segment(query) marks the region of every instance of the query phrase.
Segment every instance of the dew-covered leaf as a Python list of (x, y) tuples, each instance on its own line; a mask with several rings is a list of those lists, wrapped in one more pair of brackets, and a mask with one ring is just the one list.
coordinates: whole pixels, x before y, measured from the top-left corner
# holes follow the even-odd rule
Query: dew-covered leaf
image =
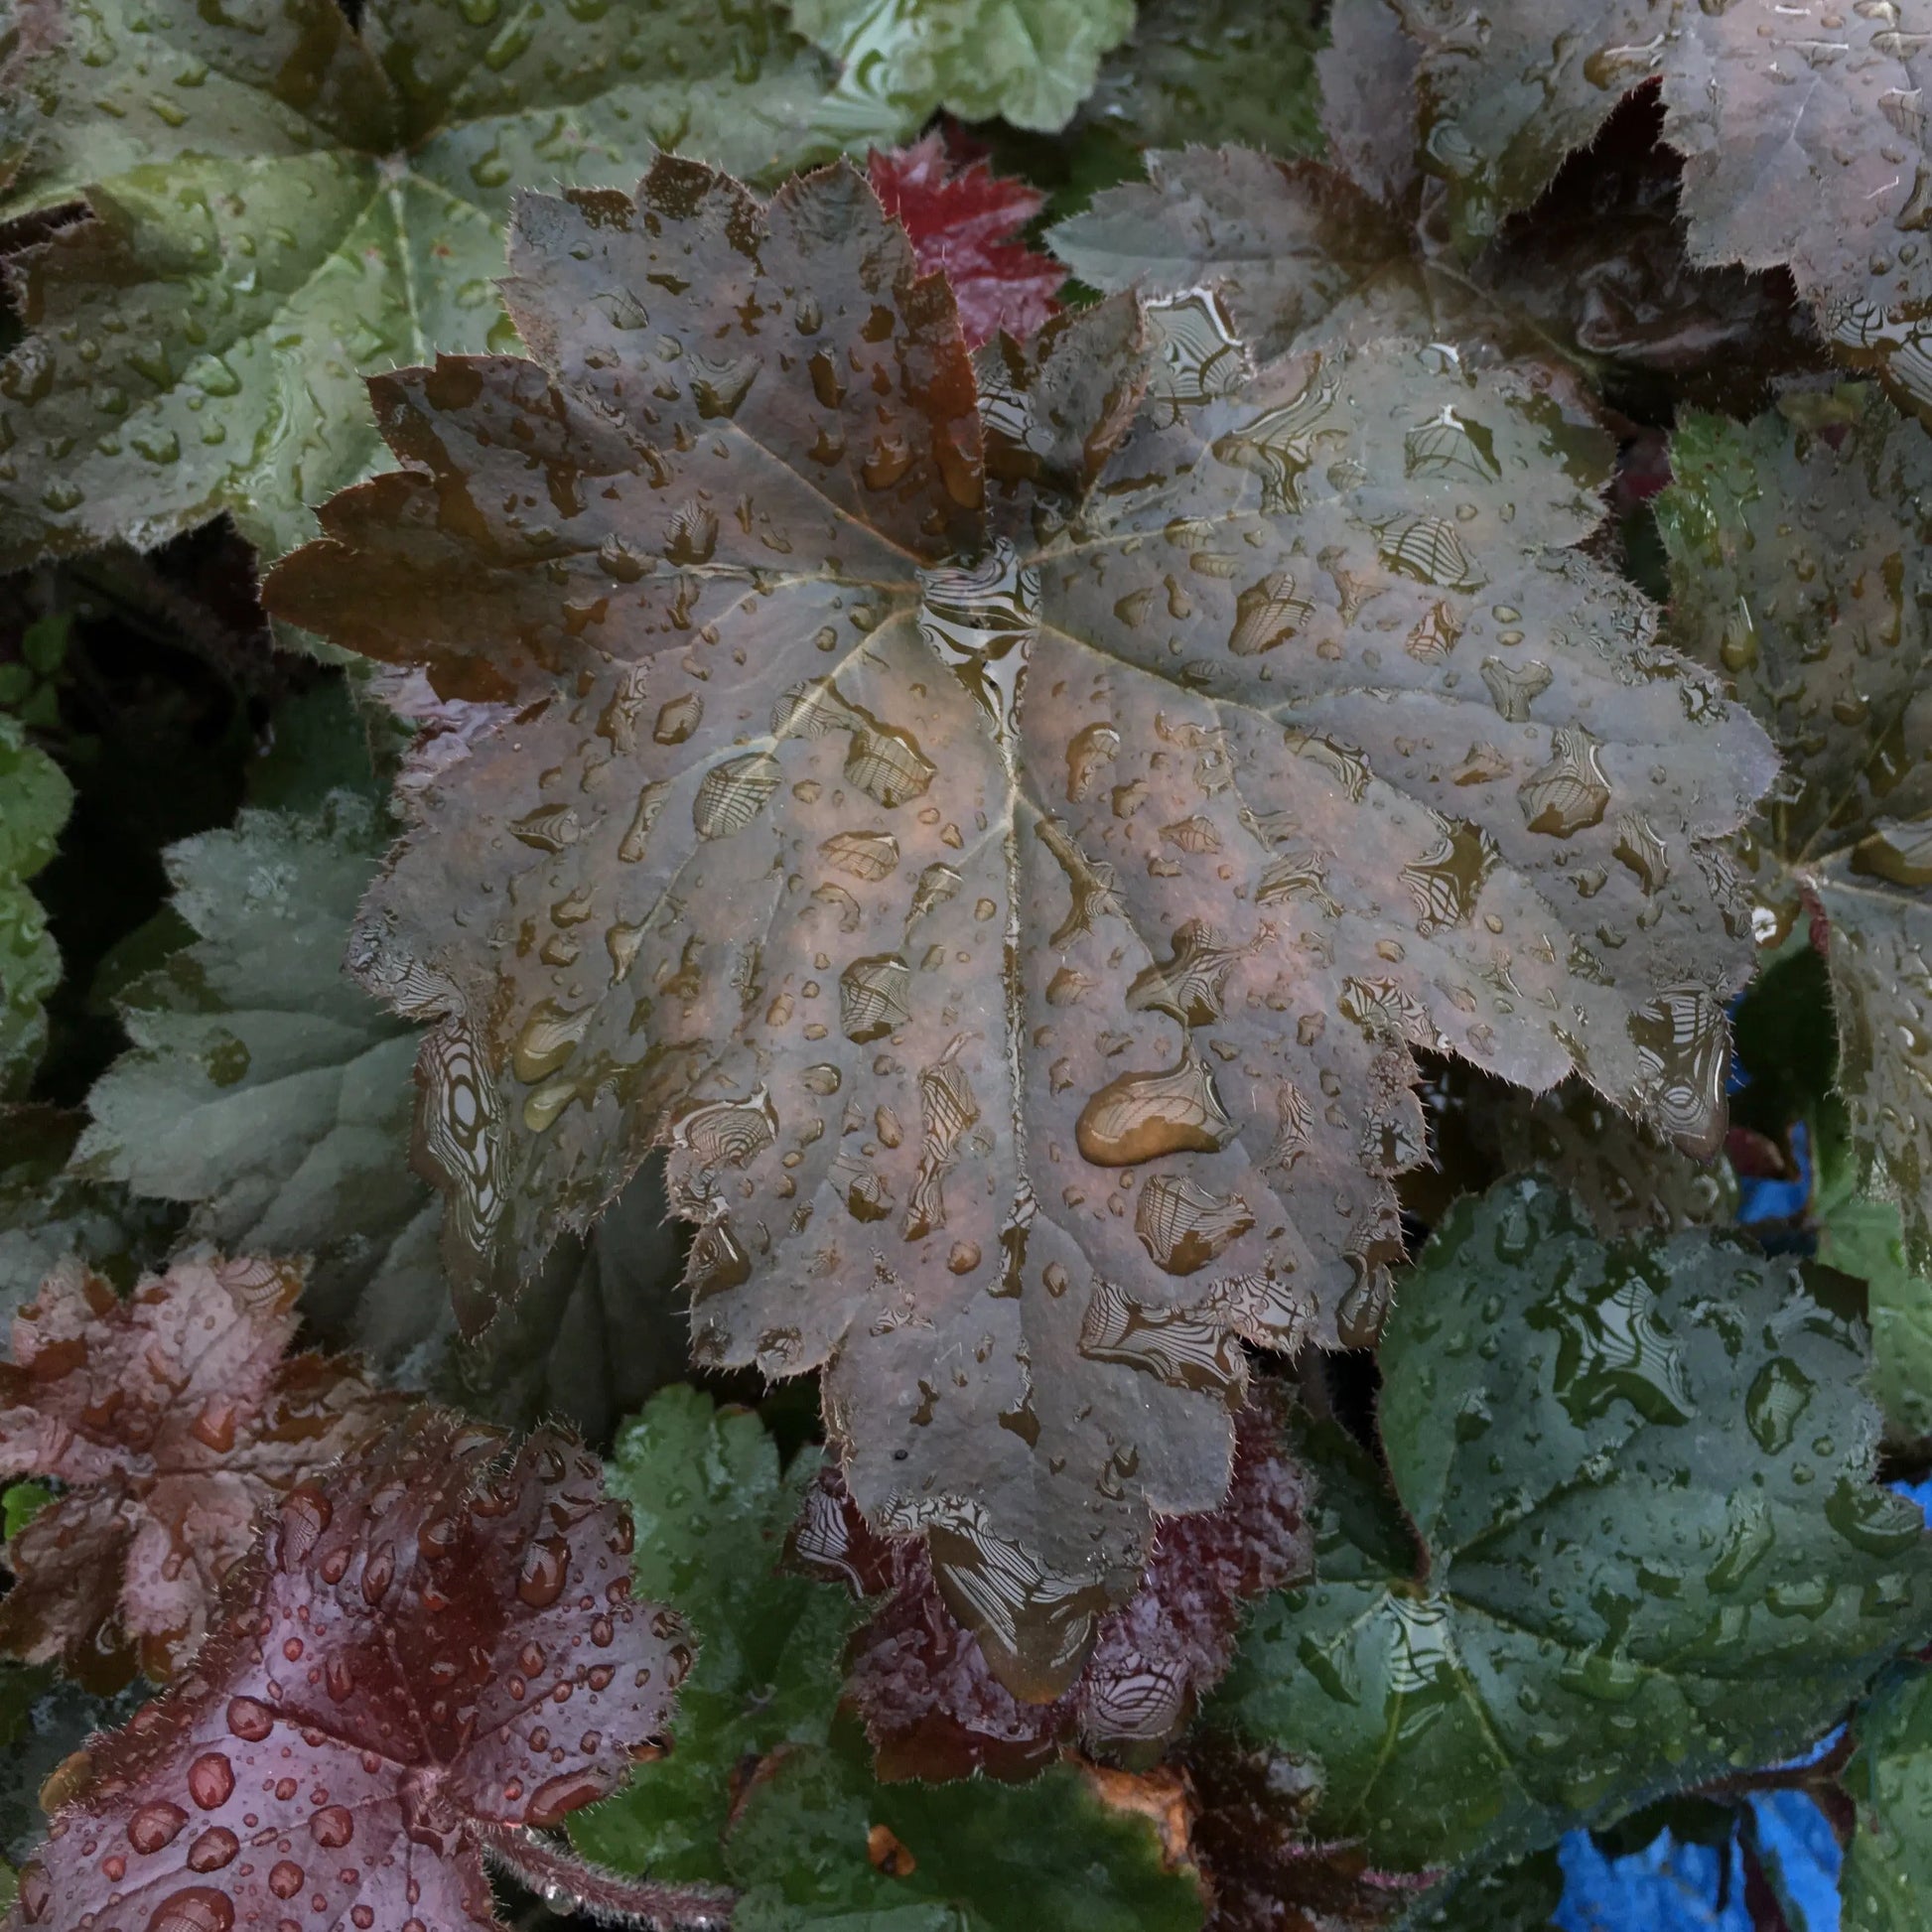
[(1841, 1879), (1844, 1932), (1916, 1932), (1924, 1921), (1926, 1896), (1932, 1891), (1932, 1841), (1924, 1825), (1932, 1806), (1932, 1672), (1904, 1668), (1884, 1683), (1855, 1721), (1856, 1749), (1840, 1780), (1857, 1805), (1857, 1821)]
[(1786, 759), (1783, 780), (1753, 831), (1754, 891), (1766, 934), (1778, 934), (1807, 913), (1807, 897), (1825, 913), (1840, 1051), (1839, 1078), (1861, 1163), (1861, 1182), (1878, 1184), (1902, 1206), (1909, 1259), (1923, 1271), (1932, 1260), (1932, 675), (1928, 671), (1927, 544), (1932, 535), (1932, 442), (1867, 384), (1795, 389), (1748, 425), (1694, 414), (1681, 422), (1671, 444), (1674, 483), (1656, 501), (1674, 584), (1671, 640), (1724, 675), (1771, 732)]
[(0, 1362), (0, 1475), (53, 1477), (63, 1493), (4, 1549), (14, 1586), (0, 1602), (0, 1645), (31, 1661), (87, 1654), (118, 1626), (137, 1643), (143, 1668), (159, 1681), (178, 1671), (204, 1635), (222, 1577), (251, 1545), (258, 1511), (316, 1469), (363, 1444), (391, 1419), (401, 1398), (372, 1391), (352, 1363), (313, 1354), (283, 1358), (295, 1330), (300, 1269), (260, 1260), (183, 1259), (125, 1299), (76, 1261), (57, 1270), (13, 1320), (11, 1362)]
[(1815, 1300), (1793, 1263), (1764, 1261), (1736, 1237), (1701, 1232), (1603, 1245), (1564, 1195), (1526, 1179), (1461, 1204), (1408, 1282), (1383, 1340), (1378, 1421), (1396, 1492), (1423, 1543), (1421, 1563), (1393, 1568), (1354, 1550), (1339, 1519), (1318, 1537), (1316, 1587), (1270, 1599), (1257, 1614), (1215, 1709), (1220, 1721), (1321, 1765), (1320, 1833), (1362, 1839), (1375, 1861), (1415, 1868), (1510, 1855), (1551, 1841), (1576, 1820), (1604, 1824), (1653, 1796), (1797, 1750), (1830, 1725), (1886, 1658), (1932, 1632), (1932, 1546), (1917, 1508), (1872, 1480), (1879, 1416), (1863, 1388), (1869, 1360), (1863, 1327)]
[(1397, 1932), (1562, 1932), (1558, 1914), (1565, 1892), (1565, 1874), (1555, 1850), (1545, 1850), (1508, 1864), (1456, 1873), (1416, 1899), (1397, 1924)]
[(1700, 1148), (1722, 1135), (1725, 998), (1751, 959), (1719, 848), (1772, 772), (1762, 732), (1654, 639), (1650, 607), (1578, 547), (1596, 528), (1608, 444), (1537, 367), (1484, 371), (1404, 343), (1326, 351), (1244, 375), (1239, 349), (1171, 314), (1150, 363), (1124, 302), (981, 354), (979, 396), (949, 299), (849, 168), (806, 178), (762, 209), (734, 183), (665, 159), (639, 192), (521, 203), (507, 299), (536, 359), (454, 358), (374, 384), (385, 431), (409, 468), (344, 493), (267, 590), (281, 616), (373, 657), (423, 664), (442, 693), (524, 706), (433, 787), (356, 927), (353, 969), (429, 1032), (417, 1139), (451, 1193), (444, 1252), (474, 1326), (666, 1142), (672, 1206), (699, 1224), (690, 1269), (698, 1358), (781, 1375), (827, 1365), (826, 1414), (855, 1497), (878, 1527), (933, 1534), (939, 1583), (1011, 1687), (1052, 1696), (1076, 1674), (1094, 1614), (1139, 1583), (1154, 1515), (1212, 1508), (1224, 1492), (1242, 1346), (1374, 1338), (1401, 1239), (1392, 1176), (1425, 1158), (1411, 1044), (1460, 1053), (1533, 1088), (1582, 1068), (1602, 1093)]
[(817, 126), (841, 146), (894, 145), (912, 136), (940, 107), (966, 121), (1002, 118), (1019, 128), (1052, 132), (1064, 126), (1094, 86), (1101, 56), (1125, 39), (1134, 22), (1134, 0), (791, 0), (792, 23), (839, 66), (839, 80), (817, 111)]
[(31, 1080), (47, 1043), (47, 1021), (42, 1003), (59, 983), (62, 965), (43, 910), (25, 883), (49, 863), (72, 802), (72, 785), (52, 759), (30, 740), (19, 720), (0, 711), (0, 1101), (20, 1096)]
[(985, 160), (954, 161), (943, 132), (936, 131), (908, 148), (870, 155), (867, 176), (886, 209), (904, 226), (922, 270), (943, 272), (952, 288), (968, 346), (976, 346), (1003, 331), (1019, 339), (1032, 335), (1051, 314), (1066, 271), (1057, 262), (1027, 247), (1018, 234), (1044, 205), (1044, 195), (1017, 178), (998, 176)]
[(1357, 129), (1365, 107), (1337, 137), (1336, 165), (1278, 161), (1238, 147), (1149, 153), (1146, 180), (1109, 188), (1050, 233), (1055, 251), (1092, 287), (1170, 297), (1216, 284), (1234, 329), (1264, 356), (1321, 342), (1404, 331), (1502, 355), (1556, 350), (1616, 396), (1640, 384), (1709, 403), (1760, 402), (1767, 379), (1817, 356), (1781, 277), (1694, 266), (1685, 255), (1678, 206), (1680, 164), (1659, 141), (1657, 114), (1643, 101), (1616, 117), (1594, 148), (1563, 171), (1542, 203), (1466, 264), (1441, 245), (1427, 206), (1420, 213), (1404, 200), (1400, 164)]
[(140, 1194), (195, 1203), (194, 1232), (228, 1251), (312, 1255), (303, 1311), (326, 1332), (350, 1339), (378, 1362), (395, 1362), (435, 1333), (447, 1300), (436, 1242), (437, 1201), (406, 1161), (418, 1031), (394, 1017), (343, 973), (345, 938), (390, 834), (381, 814), (363, 798), (339, 791), (312, 814), (244, 810), (232, 828), (203, 834), (168, 849), (175, 908), (200, 937), (123, 992), (118, 1005), (134, 1045), (97, 1081), (88, 1098), (93, 1119), (75, 1154), (81, 1173), (122, 1182)]
[(846, 1696), (865, 1724), (882, 1777), (942, 1781), (984, 1771), (1007, 1778), (1028, 1776), (1069, 1744), (1134, 1761), (1151, 1760), (1180, 1732), (1202, 1696), (1227, 1669), (1244, 1600), (1312, 1575), (1308, 1478), (1282, 1446), (1273, 1402), (1256, 1397), (1239, 1416), (1229, 1495), (1216, 1511), (1162, 1522), (1139, 1589), (1125, 1604), (1100, 1618), (1092, 1653), (1074, 1687), (1049, 1704), (1022, 1704), (994, 1678), (979, 1643), (954, 1620), (938, 1590), (926, 1547), (915, 1540), (887, 1541), (869, 1531), (834, 1469), (823, 1472), (793, 1541), (799, 1560), (887, 1599), (852, 1642)]
[(314, 533), (309, 505), (372, 468), (381, 453), (361, 377), (428, 352), (514, 343), (495, 291), (511, 195), (524, 184), (633, 182), (655, 144), (700, 152), (749, 175), (780, 176), (825, 143), (806, 131), (823, 90), (822, 65), (767, 0), (721, 9), (707, 0), (577, 8), (370, 0), (359, 37), (334, 0), (244, 0), (235, 8), (19, 0), (17, 48), (29, 50), (0, 138), (28, 155), (0, 210), (17, 215), (84, 197), (91, 216), (21, 252), (12, 266), (27, 338), (0, 368), (0, 555), (9, 565), (124, 537), (144, 547), (224, 510), (271, 557)]
[(1102, 60), (1097, 83), (1080, 110), (1077, 125), (1105, 127), (1142, 146), (1171, 147), (1201, 141), (1236, 142), (1281, 155), (1313, 154), (1321, 145), (1315, 52), (1321, 38), (1310, 0), (1141, 0), (1129, 39)]
[(637, 1532), (633, 1571), (638, 1590), (678, 1601), (697, 1641), (699, 1659), (681, 1692), (675, 1750), (667, 1760), (640, 1773), (626, 1790), (571, 1820), (572, 1841), (588, 1855), (619, 1870), (644, 1870), (684, 1881), (724, 1881), (724, 1839), (743, 1765), (767, 1754), (826, 1742), (842, 1683), (841, 1656), (856, 1615), (849, 1592), (796, 1574), (779, 1574), (787, 1534), (807, 1497), (820, 1456), (803, 1450), (787, 1469), (756, 1414), (716, 1408), (708, 1396), (687, 1387), (662, 1390), (620, 1436), (607, 1471), (608, 1487), (630, 1504)]
[(1202, 1924), (1202, 1901), (1190, 1874), (1166, 1868), (1158, 1836), (1148, 1818), (1110, 1807), (1076, 1769), (1058, 1765), (1023, 1787), (981, 1779), (939, 1787), (915, 1781), (881, 1783), (870, 1774), (863, 1739), (844, 1733), (829, 1746), (805, 1746), (771, 1760), (746, 1793), (728, 1848), (732, 1876), (744, 1890), (733, 1919), (734, 1932), (802, 1932), (817, 1926), (855, 1932), (1036, 1932), (1045, 1925), (1071, 1932), (1195, 1932)]
[(1765, 270), (1785, 264), (1835, 349), (1876, 368), (1913, 407), (1932, 411), (1932, 258), (1921, 245), (1932, 182), (1917, 72), (1919, 35), (1894, 6), (1842, 7), (1832, 0), (1707, 6), (1680, 0), (1504, 0), (1474, 13), (1454, 0), (1395, 0), (1421, 50), (1417, 91), (1425, 165), (1447, 183), (1455, 231), (1470, 248), (1489, 238), (1507, 212), (1531, 205), (1572, 151), (1588, 145), (1625, 93), (1654, 84), (1664, 104), (1666, 140), (1685, 160), (1683, 207), (1693, 261)]
[(433, 1411), (417, 1411), (350, 1465), (290, 1491), (224, 1588), (220, 1617), (188, 1677), (119, 1731), (90, 1745), (88, 1773), (20, 1876), (20, 1922), (54, 1932), (125, 1921), (205, 1932), (278, 1924), (291, 1906), (325, 1924), (497, 1930), (481, 1854), (542, 1858), (525, 1829), (548, 1827), (610, 1790), (661, 1730), (691, 1654), (677, 1617), (630, 1594), (630, 1528), (621, 1507), (604, 1498), (599, 1465), (567, 1435), (539, 1431), (512, 1454), (500, 1437)]

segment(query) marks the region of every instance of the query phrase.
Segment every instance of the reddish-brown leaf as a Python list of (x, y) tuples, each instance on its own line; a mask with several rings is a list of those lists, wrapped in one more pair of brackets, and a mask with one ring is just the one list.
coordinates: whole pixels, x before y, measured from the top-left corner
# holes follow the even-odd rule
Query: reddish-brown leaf
[(1256, 1397), (1238, 1417), (1234, 1470), (1227, 1499), (1217, 1511), (1161, 1522), (1140, 1590), (1099, 1621), (1093, 1650), (1075, 1686), (1050, 1704), (1022, 1703), (995, 1678), (977, 1639), (955, 1621), (938, 1589), (925, 1542), (879, 1537), (867, 1527), (835, 1467), (822, 1474), (791, 1544), (799, 1561), (888, 1599), (852, 1642), (846, 1693), (863, 1718), (884, 1778), (1028, 1777), (1066, 1743), (1139, 1759), (1173, 1737), (1230, 1661), (1243, 1600), (1306, 1580), (1313, 1571), (1309, 1478), (1282, 1447), (1271, 1402)]
[(1721, 841), (1773, 774), (1767, 742), (1704, 677), (1655, 647), (1652, 610), (1587, 554), (1611, 451), (1567, 380), (1540, 366), (1480, 367), (1426, 342), (1328, 347), (1255, 371), (1202, 297), (1167, 304), (1152, 354), (1128, 300), (967, 353), (950, 294), (848, 167), (795, 181), (767, 207), (711, 170), (663, 157), (632, 199), (604, 192), (521, 202), (507, 295), (530, 357), (454, 358), (379, 378), (374, 400), (403, 469), (343, 493), (266, 588), (278, 614), (371, 656), (424, 667), (437, 693), (519, 707), (418, 802), (411, 834), (363, 904), (349, 956), (364, 985), (426, 1022), (418, 1150), (451, 1195), (444, 1253), (473, 1329), (615, 1197), (652, 1145), (667, 1145), (672, 1207), (693, 1222), (694, 1350), (708, 1363), (826, 1373), (826, 1415), (856, 1500), (882, 1529), (931, 1532), (937, 1581), (1017, 1695), (1056, 1697), (1078, 1673), (1096, 1616), (1142, 1579), (1155, 1520), (1221, 1501), (1246, 1348), (1374, 1340), (1402, 1240), (1392, 1177), (1426, 1157), (1412, 1046), (1460, 1052), (1533, 1089), (1573, 1072), (1690, 1145), (1722, 1137), (1725, 1002), (1754, 956)]
[(48, 1932), (113, 1925), (207, 1932), (297, 1922), (394, 1932), (496, 1928), (482, 1854), (584, 1881), (568, 1858), (522, 1836), (611, 1791), (661, 1726), (691, 1656), (678, 1618), (630, 1597), (630, 1520), (603, 1491), (600, 1464), (561, 1432), (538, 1432), (511, 1456), (501, 1436), (420, 1408), (335, 1477), (295, 1486), (249, 1556), (230, 1573), (216, 1625), (188, 1676), (121, 1729), (90, 1744), (82, 1781), (20, 1875), (20, 1921)]
[(0, 1475), (54, 1477), (65, 1491), (5, 1548), (16, 1583), (0, 1606), (0, 1644), (32, 1661), (80, 1656), (112, 1641), (115, 1610), (150, 1677), (171, 1677), (200, 1642), (222, 1576), (249, 1546), (260, 1510), (304, 1476), (366, 1441), (411, 1399), (371, 1389), (352, 1362), (310, 1354), (283, 1359), (295, 1330), (302, 1270), (285, 1262), (210, 1259), (179, 1261), (164, 1276), (143, 1281), (126, 1301), (76, 1261), (57, 1270), (13, 1322), (13, 1361), (0, 1364)]
[(904, 226), (922, 270), (943, 272), (952, 288), (966, 342), (974, 347), (1003, 332), (1020, 339), (1033, 333), (1052, 315), (1066, 269), (1050, 257), (1032, 250), (1016, 238), (1044, 206), (1044, 196), (1021, 180), (996, 175), (985, 159), (955, 157), (943, 132), (935, 131), (910, 147), (869, 155), (868, 176), (885, 208)]

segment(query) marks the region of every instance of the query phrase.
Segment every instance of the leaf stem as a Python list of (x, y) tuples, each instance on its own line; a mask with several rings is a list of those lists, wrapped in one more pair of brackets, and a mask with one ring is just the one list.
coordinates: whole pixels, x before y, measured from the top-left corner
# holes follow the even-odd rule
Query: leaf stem
[(722, 1932), (731, 1925), (735, 1894), (707, 1886), (681, 1886), (624, 1877), (594, 1864), (532, 1831), (509, 1826), (476, 1826), (485, 1858), (555, 1905), (566, 1897), (591, 1918), (603, 1924), (645, 1928), (645, 1932)]

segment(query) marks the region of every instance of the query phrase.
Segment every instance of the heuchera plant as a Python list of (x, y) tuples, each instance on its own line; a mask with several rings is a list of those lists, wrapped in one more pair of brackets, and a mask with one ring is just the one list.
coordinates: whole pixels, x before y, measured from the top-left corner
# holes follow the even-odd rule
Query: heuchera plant
[(1908, 1489), (1932, 1459), (1932, 679), (1927, 666), (1929, 169), (1911, 5), (1417, 0), (0, 0), (0, 198), (10, 302), (1, 348), (0, 919), (0, 1907), (21, 1932), (532, 1932), (566, 1912), (654, 1927), (1537, 1932), (1582, 1921), (1566, 1872), (1709, 1847), (1757, 1932), (1794, 1932), (1805, 1889), (1777, 1821), (1809, 1816), (1855, 1932), (1898, 1932), (1923, 1918), (1932, 1542)]

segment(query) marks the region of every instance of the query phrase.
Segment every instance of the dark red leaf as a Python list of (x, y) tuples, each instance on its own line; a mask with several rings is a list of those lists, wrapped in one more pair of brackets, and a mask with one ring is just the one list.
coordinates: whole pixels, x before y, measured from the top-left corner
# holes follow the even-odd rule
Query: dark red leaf
[(259, 1512), (304, 1476), (367, 1440), (415, 1399), (373, 1390), (352, 1362), (308, 1354), (282, 1359), (295, 1330), (302, 1270), (289, 1262), (208, 1259), (180, 1262), (121, 1301), (106, 1281), (74, 1262), (56, 1272), (14, 1320), (12, 1363), (0, 1363), (0, 1475), (54, 1477), (67, 1491), (6, 1546), (16, 1585), (0, 1606), (0, 1645), (32, 1661), (84, 1656), (100, 1646), (117, 1607), (149, 1676), (172, 1677), (200, 1641), (222, 1577), (252, 1541)]
[(891, 1596), (854, 1640), (846, 1692), (864, 1719), (883, 1777), (1028, 1776), (1068, 1742), (1130, 1756), (1151, 1754), (1177, 1732), (1231, 1658), (1242, 1599), (1304, 1580), (1313, 1571), (1307, 1477), (1283, 1450), (1270, 1405), (1256, 1398), (1238, 1418), (1233, 1477), (1226, 1502), (1212, 1513), (1167, 1519), (1161, 1524), (1140, 1591), (1100, 1620), (1091, 1657), (1072, 1688), (1050, 1704), (1018, 1701), (991, 1672), (977, 1639), (959, 1625), (937, 1587), (926, 1542), (886, 1539), (869, 1530), (834, 1468), (823, 1475), (792, 1542), (795, 1554), (810, 1566), (842, 1576), (863, 1593)]
[[(91, 1743), (86, 1774), (20, 1877), (21, 1922), (53, 1932), (111, 1925), (197, 1932), (308, 1922), (385, 1932), (495, 1928), (483, 1853), (574, 1882), (580, 1869), (567, 1855), (519, 1838), (612, 1791), (662, 1724), (691, 1659), (682, 1624), (670, 1611), (630, 1600), (629, 1518), (603, 1493), (600, 1464), (561, 1432), (537, 1432), (511, 1456), (501, 1436), (421, 1408), (336, 1477), (296, 1486), (224, 1589), (219, 1620), (189, 1676), (120, 1730)], [(618, 1906), (621, 1884), (584, 1872)]]
[(935, 131), (910, 147), (868, 157), (869, 180), (887, 210), (904, 225), (922, 270), (944, 272), (953, 290), (968, 345), (978, 346), (1002, 331), (1019, 339), (1030, 335), (1053, 314), (1066, 269), (1015, 239), (1044, 205), (1044, 196), (1022, 181), (996, 175), (984, 159), (961, 159), (948, 151), (945, 135)]

